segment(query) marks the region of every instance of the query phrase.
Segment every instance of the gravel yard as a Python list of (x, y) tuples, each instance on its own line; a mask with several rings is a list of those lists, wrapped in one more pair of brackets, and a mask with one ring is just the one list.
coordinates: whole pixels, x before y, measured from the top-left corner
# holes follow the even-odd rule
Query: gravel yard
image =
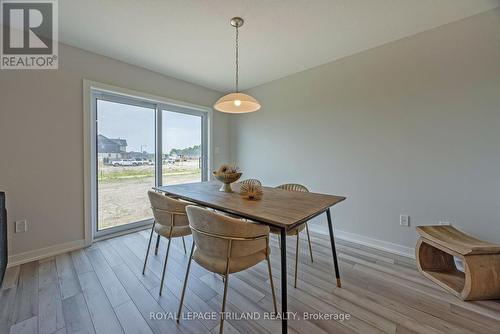
[[(143, 220), (152, 217), (149, 201), (147, 195), (147, 191), (155, 186), (154, 175), (154, 166), (116, 167), (100, 165), (98, 171), (98, 221), (100, 229), (107, 228)], [(198, 161), (187, 161), (174, 164), (163, 165), (163, 185), (197, 182), (201, 181), (201, 171), (198, 167)]]

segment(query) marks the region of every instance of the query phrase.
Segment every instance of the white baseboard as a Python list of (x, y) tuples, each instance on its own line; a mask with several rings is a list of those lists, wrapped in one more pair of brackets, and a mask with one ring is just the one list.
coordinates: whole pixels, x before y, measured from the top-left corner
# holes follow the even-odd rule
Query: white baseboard
[(335, 230), (335, 237), (350, 242), (355, 243), (394, 254), (415, 259), (415, 249), (413, 248), (394, 243), (372, 238), (357, 234), (338, 230)]
[[(339, 230), (335, 228), (334, 232), (336, 238), (344, 240), (350, 242), (362, 245), (394, 254), (410, 258), (415, 259), (415, 248), (405, 246), (398, 244), (377, 239), (349, 232)], [(315, 224), (310, 224), (309, 229), (319, 233), (328, 235), (328, 231), (326, 227)]]
[(85, 240), (83, 239), (55, 245), (43, 248), (25, 252), (9, 256), (8, 261), (7, 267), (11, 267), (53, 256), (67, 252), (82, 248), (85, 246)]
[[(415, 259), (415, 252), (414, 248), (408, 247), (394, 243), (372, 238), (349, 232), (339, 230), (335, 230), (335, 237), (350, 242), (355, 243), (394, 254)], [(8, 263), (7, 267), (10, 267), (49, 257), (53, 256), (85, 247), (85, 240), (82, 239), (43, 248), (13, 255), (8, 257)], [(328, 234), (328, 232), (311, 224), (310, 229), (316, 232), (324, 234)]]

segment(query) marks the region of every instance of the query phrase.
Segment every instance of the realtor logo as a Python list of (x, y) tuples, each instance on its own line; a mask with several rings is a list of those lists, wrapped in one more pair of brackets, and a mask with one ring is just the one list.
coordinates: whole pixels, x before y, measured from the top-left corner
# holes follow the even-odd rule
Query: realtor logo
[(0, 57), (0, 69), (58, 69), (58, 49), (57, 0), (34, 0), (30, 1), (10, 0), (0, 0), (1, 8), (0, 18), (1, 18), (2, 37)]

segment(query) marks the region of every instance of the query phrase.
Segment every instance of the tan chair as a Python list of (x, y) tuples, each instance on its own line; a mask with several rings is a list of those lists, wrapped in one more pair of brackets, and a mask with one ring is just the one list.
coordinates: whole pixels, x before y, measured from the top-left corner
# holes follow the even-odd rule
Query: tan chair
[(246, 179), (244, 180), (243, 180), (237, 183), (241, 184), (239, 185), (250, 184), (255, 185), (262, 186), (262, 184), (259, 180), (255, 179)]
[[(294, 287), (297, 288), (298, 270), (299, 246), (299, 235), (301, 231), (306, 230), (310, 254), (311, 262), (313, 262), (312, 248), (310, 238), (307, 221), (306, 223), (300, 225), (296, 228), (292, 229), (287, 232), (287, 236), (296, 236), (296, 243), (295, 266), (295, 270)], [(291, 184), (284, 184), (276, 187), (276, 188), (290, 191), (305, 192), (310, 192), (304, 185), (289, 183)], [(282, 240), (279, 237), (281, 233), (279, 228), (271, 227), (271, 233), (278, 235), (278, 241)], [(281, 248), (281, 242), (280, 245)]]
[(142, 274), (144, 275), (146, 267), (149, 252), (154, 231), (159, 235), (158, 236), (155, 252), (157, 256), (160, 236), (164, 237), (168, 239), (168, 244), (164, 262), (164, 264), (159, 293), (161, 296), (166, 269), (170, 246), (171, 239), (181, 237), (183, 242), (184, 249), (185, 251), (185, 245), (184, 236), (190, 235), (191, 231), (185, 209), (190, 203), (177, 200), (149, 189), (148, 195), (153, 213), (154, 221), (151, 231), (147, 251), (145, 257), (143, 270)]
[(238, 219), (215, 213), (206, 209), (194, 206), (187, 206), (186, 209), (193, 235), (193, 243), (187, 268), (178, 313), (177, 322), (179, 322), (192, 259), (207, 270), (224, 276), (224, 287), (220, 328), (220, 333), (223, 333), (223, 327), (229, 275), (250, 268), (264, 260), (267, 261), (269, 276), (273, 299), (275, 313), (277, 314), (277, 309), (270, 261), (269, 232), (269, 227), (253, 223), (244, 222)]

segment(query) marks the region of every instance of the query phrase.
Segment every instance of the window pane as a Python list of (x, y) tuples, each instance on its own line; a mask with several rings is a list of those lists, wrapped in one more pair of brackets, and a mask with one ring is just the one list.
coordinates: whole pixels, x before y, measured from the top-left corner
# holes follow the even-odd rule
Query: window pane
[(155, 186), (155, 113), (154, 109), (101, 100), (97, 100), (97, 190), (98, 230), (140, 221), (152, 218), (147, 191)]
[(198, 182), (202, 181), (202, 168), (203, 164), (202, 155), (202, 117), (194, 115), (162, 110), (162, 159), (163, 163), (162, 178), (163, 185), (168, 185), (186, 183)]

